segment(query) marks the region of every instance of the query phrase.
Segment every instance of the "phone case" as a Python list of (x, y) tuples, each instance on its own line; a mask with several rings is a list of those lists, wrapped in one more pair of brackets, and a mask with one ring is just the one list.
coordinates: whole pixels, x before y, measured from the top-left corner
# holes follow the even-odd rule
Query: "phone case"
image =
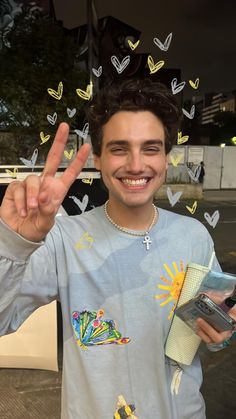
[(175, 314), (186, 323), (196, 332), (196, 319), (201, 317), (205, 320), (211, 325), (219, 332), (230, 330), (233, 330), (236, 324), (235, 320), (233, 319), (226, 313), (207, 296), (203, 294), (201, 294), (176, 309)]

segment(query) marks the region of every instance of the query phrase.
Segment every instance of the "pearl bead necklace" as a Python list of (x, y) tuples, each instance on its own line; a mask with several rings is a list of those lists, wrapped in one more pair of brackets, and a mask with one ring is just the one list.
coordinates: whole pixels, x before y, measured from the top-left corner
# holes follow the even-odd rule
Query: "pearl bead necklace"
[(152, 206), (153, 204), (154, 214), (152, 221), (150, 225), (146, 231), (137, 231), (131, 230), (127, 228), (121, 226), (115, 223), (112, 218), (108, 215), (107, 208), (108, 202), (110, 201), (106, 201), (106, 203), (104, 205), (104, 211), (107, 218), (111, 224), (119, 230), (128, 234), (135, 236), (143, 236), (144, 238), (145, 239), (141, 242), (146, 245), (146, 250), (149, 250), (152, 241), (149, 234), (150, 231), (156, 222), (158, 213), (157, 210), (157, 209), (153, 203)]

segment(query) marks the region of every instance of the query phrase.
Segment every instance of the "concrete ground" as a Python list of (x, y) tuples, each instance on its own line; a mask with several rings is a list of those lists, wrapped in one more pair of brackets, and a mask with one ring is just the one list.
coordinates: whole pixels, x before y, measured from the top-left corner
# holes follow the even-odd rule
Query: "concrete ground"
[(60, 419), (60, 403), (61, 381), (61, 370), (58, 373), (49, 371), (20, 369), (0, 369), (0, 419)]
[[(59, 372), (21, 369), (0, 369), (0, 419), (60, 419), (60, 412), (61, 371), (62, 359), (62, 350), (61, 343), (59, 343)], [(236, 405), (236, 342), (222, 352), (212, 353), (206, 350), (203, 344), (201, 348), (201, 355), (204, 377), (202, 392), (207, 406), (207, 419), (235, 419)], [(209, 191), (204, 194), (204, 199), (198, 202), (197, 209), (193, 216), (202, 221), (209, 230), (215, 242), (217, 254), (224, 271), (236, 273), (236, 191), (223, 191), (223, 193)], [(172, 208), (167, 200), (158, 202), (158, 206), (191, 216), (185, 206), (192, 206), (193, 201), (180, 201)], [(221, 215), (215, 228), (210, 227), (203, 215), (208, 212), (210, 216), (218, 210)]]
[(232, 189), (233, 190), (209, 190), (203, 191), (203, 199), (207, 201), (236, 201), (236, 190)]

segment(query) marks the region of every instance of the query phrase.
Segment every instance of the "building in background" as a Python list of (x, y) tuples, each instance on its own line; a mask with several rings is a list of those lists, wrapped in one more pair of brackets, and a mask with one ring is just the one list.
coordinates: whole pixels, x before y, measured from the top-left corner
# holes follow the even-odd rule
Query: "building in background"
[(207, 93), (203, 96), (194, 96), (191, 101), (184, 101), (184, 109), (191, 109), (191, 105), (195, 107), (195, 114), (193, 119), (184, 118), (183, 128), (184, 132), (188, 133), (190, 137), (189, 144), (214, 145), (219, 145), (223, 144), (228, 145), (235, 145), (236, 131), (236, 91), (234, 90), (229, 92)]
[(205, 95), (204, 104), (203, 109), (202, 107), (201, 124), (203, 125), (211, 123), (216, 123), (215, 120), (216, 115), (220, 112), (231, 112), (235, 114), (235, 97), (232, 92), (228, 92), (230, 93), (223, 93), (211, 94)]
[(227, 112), (231, 112), (235, 114), (236, 112), (235, 99), (235, 95), (232, 93), (230, 93), (227, 98), (220, 103), (220, 111)]
[(222, 101), (224, 97), (222, 93), (218, 93), (218, 94), (209, 95), (205, 95), (205, 105), (202, 110), (201, 124), (203, 125), (207, 124), (214, 123), (214, 118), (216, 114), (220, 111), (220, 106)]

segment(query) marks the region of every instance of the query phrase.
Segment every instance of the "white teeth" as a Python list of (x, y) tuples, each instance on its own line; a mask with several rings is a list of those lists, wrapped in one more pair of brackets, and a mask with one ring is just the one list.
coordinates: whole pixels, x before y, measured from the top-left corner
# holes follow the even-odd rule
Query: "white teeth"
[(135, 185), (141, 186), (139, 185), (145, 185), (147, 183), (147, 179), (146, 178), (136, 179), (131, 179), (125, 178), (121, 180), (123, 181), (122, 182), (128, 185), (136, 186)]

